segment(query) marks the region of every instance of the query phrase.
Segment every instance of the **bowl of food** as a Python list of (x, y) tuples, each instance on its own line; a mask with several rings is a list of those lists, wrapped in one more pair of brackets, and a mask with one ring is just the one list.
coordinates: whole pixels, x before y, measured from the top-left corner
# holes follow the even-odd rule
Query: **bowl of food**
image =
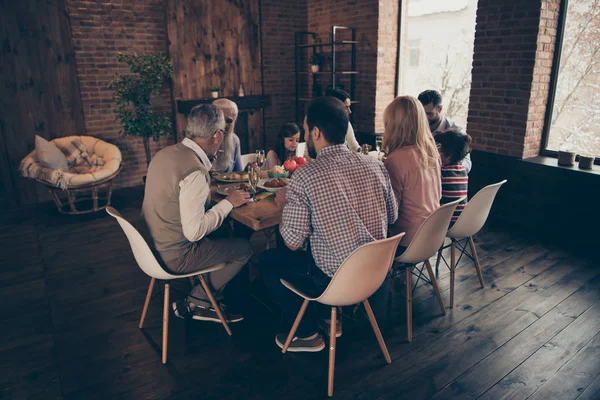
[(288, 178), (289, 176), (289, 172), (285, 170), (282, 166), (276, 165), (278, 166), (273, 166), (268, 172), (268, 177), (271, 178)]
[(267, 191), (275, 193), (288, 185), (290, 179), (282, 178), (274, 178), (272, 179), (261, 179), (258, 183), (257, 187)]

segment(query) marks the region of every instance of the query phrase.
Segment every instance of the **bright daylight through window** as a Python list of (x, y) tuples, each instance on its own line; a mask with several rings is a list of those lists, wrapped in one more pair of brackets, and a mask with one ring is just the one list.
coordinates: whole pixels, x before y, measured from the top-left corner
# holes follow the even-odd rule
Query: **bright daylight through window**
[(398, 89), (400, 95), (411, 95), (417, 97), (422, 90), (433, 89), (438, 90), (442, 96), (443, 112), (458, 125), (465, 127), (466, 123), (470, 90), (477, 4), (477, 0), (408, 0), (403, 9), (403, 19), (401, 25), (401, 39)]
[(547, 149), (573, 151), (584, 155), (600, 156), (600, 0), (568, 0), (568, 5), (564, 23), (564, 33), (560, 57), (551, 118), (547, 140)]

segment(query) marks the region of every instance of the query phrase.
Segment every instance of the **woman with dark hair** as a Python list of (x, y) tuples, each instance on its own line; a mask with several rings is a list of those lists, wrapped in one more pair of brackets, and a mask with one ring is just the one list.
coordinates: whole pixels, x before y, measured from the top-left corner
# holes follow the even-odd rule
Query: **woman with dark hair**
[[(348, 116), (352, 113), (351, 108), (351, 101), (348, 93), (340, 89), (336, 89), (328, 90), (326, 95), (334, 97), (338, 99), (344, 103)], [(345, 141), (348, 148), (353, 151), (360, 151), (360, 145), (357, 141), (355, 137), (354, 131), (352, 126), (349, 121)]]
[(279, 132), (277, 143), (273, 149), (269, 150), (266, 157), (266, 166), (267, 170), (272, 168), (273, 166), (280, 165), (291, 157), (296, 155), (296, 151), (300, 138), (300, 128), (294, 123), (287, 123), (282, 126)]

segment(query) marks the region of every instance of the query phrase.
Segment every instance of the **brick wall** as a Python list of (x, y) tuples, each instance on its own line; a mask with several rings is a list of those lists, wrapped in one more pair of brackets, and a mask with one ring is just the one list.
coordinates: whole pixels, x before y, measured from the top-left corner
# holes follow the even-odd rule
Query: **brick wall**
[(468, 132), (473, 138), (473, 148), (484, 151), (517, 157), (525, 157), (538, 155), (546, 106), (558, 15), (559, 0), (527, 1), (513, 0), (502, 2), (495, 0), (480, 0), (478, 5), (468, 123)]
[(377, 67), (375, 113), (375, 124), (374, 131), (380, 133), (384, 132), (383, 117), (383, 113), (385, 109), (395, 97), (396, 93), (397, 63), (398, 41), (398, 24), (399, 2), (396, 0), (380, 0), (379, 5), (377, 60)]
[[(68, 0), (67, 4), (69, 13), (85, 120), (87, 135), (94, 136), (116, 144), (122, 151), (124, 164), (122, 173), (115, 182), (115, 188), (141, 185), (146, 171), (145, 154), (141, 138), (119, 137), (120, 124), (115, 118), (112, 91), (106, 87), (116, 72), (127, 73), (128, 69), (125, 64), (116, 63), (115, 57), (119, 53), (141, 53), (166, 52), (165, 0), (150, 0), (142, 2), (104, 1)], [(156, 107), (160, 110), (171, 111), (169, 90), (165, 90), (156, 100)], [(173, 139), (163, 138), (158, 144), (151, 140), (152, 154)]]
[(295, 104), (294, 95), (295, 91), (294, 70), (294, 32), (306, 30), (307, 24), (307, 0), (262, 0), (262, 22), (261, 29), (263, 76), (263, 83), (264, 93), (271, 96), (271, 105), (264, 110), (265, 129), (268, 147), (274, 143), (279, 129), (284, 123), (295, 122)]

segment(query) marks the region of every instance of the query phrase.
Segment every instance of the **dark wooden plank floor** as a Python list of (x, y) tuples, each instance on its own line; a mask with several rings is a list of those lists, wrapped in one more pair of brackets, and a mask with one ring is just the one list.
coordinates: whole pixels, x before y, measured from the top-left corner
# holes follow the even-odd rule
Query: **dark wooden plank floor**
[[(43, 399), (153, 399), (176, 398), (260, 399), (264, 398), (315, 399), (326, 398), (327, 353), (282, 355), (273, 340), (280, 320), (259, 279), (249, 284), (246, 272), (230, 285), (228, 295), (245, 313), (246, 321), (232, 326), (235, 335), (229, 339), (220, 325), (171, 319), (169, 363), (164, 367), (160, 360), (162, 296), (158, 293), (152, 301), (145, 330), (136, 328), (149, 279), (137, 268), (125, 238), (115, 221), (107, 216), (61, 217), (48, 207), (35, 209), (6, 211), (0, 218), (0, 398), (12, 399), (38, 398)], [(544, 244), (507, 233), (486, 230), (475, 237), (487, 286), (481, 290), (472, 264), (463, 258), (457, 271), (455, 307), (442, 317), (430, 286), (418, 285), (414, 297), (414, 341), (407, 344), (402, 279), (394, 283), (390, 298), (387, 282), (371, 301), (394, 363), (386, 365), (362, 309), (354, 314), (352, 307), (344, 308), (344, 334), (338, 342), (335, 397), (346, 399), (458, 399), (596, 399), (600, 398), (600, 266)], [(139, 192), (131, 192), (125, 197), (117, 195), (116, 203), (126, 218), (136, 221), (139, 214), (139, 200), (130, 200)], [(449, 279), (446, 269), (440, 269), (439, 286), (448, 305)], [(264, 244), (258, 236), (253, 243), (259, 250)], [(185, 281), (174, 286), (185, 291)]]

